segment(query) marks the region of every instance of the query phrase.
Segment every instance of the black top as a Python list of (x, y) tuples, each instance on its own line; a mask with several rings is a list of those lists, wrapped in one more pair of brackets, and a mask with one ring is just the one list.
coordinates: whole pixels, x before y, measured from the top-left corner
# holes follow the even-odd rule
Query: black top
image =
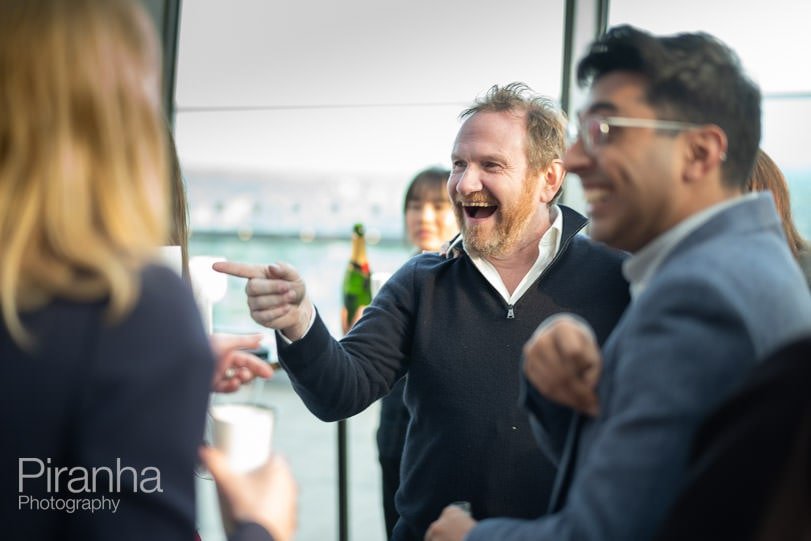
[[(134, 308), (123, 320), (110, 326), (105, 319), (105, 304), (57, 301), (24, 317), (25, 326), (35, 336), (37, 348), (33, 355), (22, 351), (12, 342), (5, 326), (0, 325), (0, 360), (5, 388), (0, 393), (0, 428), (3, 434), (0, 449), (0, 520), (3, 540), (193, 540), (195, 525), (194, 470), (203, 433), (205, 411), (213, 370), (213, 357), (189, 288), (171, 271), (162, 267), (147, 267), (142, 273), (141, 294)], [(26, 478), (19, 479), (20, 466)]]
[(404, 402), (404, 393), (406, 378), (402, 378), (395, 384), (390, 393), (381, 399), (379, 426), (376, 433), (378, 452), (381, 457), (392, 459), (399, 459), (402, 455), (405, 443), (405, 439), (410, 417)]
[[(305, 337), (289, 345), (277, 339), (280, 359), (307, 408), (324, 420), (336, 420), (354, 415), (388, 392), (402, 375), (409, 372), (404, 396), (411, 418), (403, 460), (402, 481), (395, 500), (401, 518), (394, 532), (394, 540), (422, 540), (429, 523), (437, 518), (445, 505), (458, 500), (470, 501), (475, 519), (497, 516), (528, 518), (540, 516), (546, 507), (556, 470), (534, 443), (526, 412), (519, 403), (520, 349), (546, 316), (565, 311), (582, 315), (603, 337), (613, 327), (628, 302), (628, 289), (620, 269), (623, 256), (576, 234), (585, 224), (585, 218), (562, 206), (564, 214), (562, 245), (554, 261), (511, 309), (466, 255), (448, 259), (431, 253), (414, 257), (389, 279), (348, 335), (339, 342), (331, 337), (319, 317)], [(566, 426), (572, 413), (561, 408), (561, 426)]]

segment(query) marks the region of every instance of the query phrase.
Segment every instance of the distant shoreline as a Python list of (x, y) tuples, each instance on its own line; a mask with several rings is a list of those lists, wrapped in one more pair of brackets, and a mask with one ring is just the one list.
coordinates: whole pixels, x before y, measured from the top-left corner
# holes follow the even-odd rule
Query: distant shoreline
[[(310, 238), (303, 239), (300, 234), (286, 233), (252, 232), (249, 238), (243, 239), (240, 235), (240, 230), (204, 230), (202, 231), (194, 231), (190, 234), (190, 238), (203, 239), (223, 239), (240, 240), (244, 242), (248, 242), (252, 240), (283, 240), (300, 241), (304, 243), (311, 243), (344, 241), (348, 242), (352, 240), (350, 235), (340, 235), (318, 234)], [(369, 242), (369, 244), (380, 245), (404, 245), (403, 237), (381, 237), (375, 242)]]

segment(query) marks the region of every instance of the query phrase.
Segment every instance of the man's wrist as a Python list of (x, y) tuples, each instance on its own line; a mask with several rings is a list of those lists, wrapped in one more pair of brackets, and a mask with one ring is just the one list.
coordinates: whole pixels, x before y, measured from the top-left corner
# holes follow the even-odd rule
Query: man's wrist
[(301, 339), (308, 333), (315, 320), (315, 311), (314, 307), (306, 297), (299, 307), (298, 321), (292, 326), (280, 330), (282, 337), (290, 341), (291, 343)]

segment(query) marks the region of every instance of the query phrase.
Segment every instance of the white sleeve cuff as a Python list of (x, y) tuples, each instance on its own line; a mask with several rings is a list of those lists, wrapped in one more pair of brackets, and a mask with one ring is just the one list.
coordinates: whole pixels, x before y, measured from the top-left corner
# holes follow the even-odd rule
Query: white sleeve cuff
[(559, 320), (564, 319), (570, 320), (580, 325), (584, 330), (588, 332), (595, 341), (597, 341), (596, 335), (588, 322), (582, 317), (574, 313), (562, 312), (563, 313), (558, 313), (548, 317), (538, 326), (535, 332), (541, 331), (547, 328)]
[[(308, 334), (314, 323), (316, 318), (316, 310), (314, 306), (313, 307), (311, 317), (308, 325), (305, 331), (299, 339), (304, 338)], [(278, 334), (285, 344), (288, 345), (292, 344), (294, 341), (285, 336), (284, 333), (280, 331)]]

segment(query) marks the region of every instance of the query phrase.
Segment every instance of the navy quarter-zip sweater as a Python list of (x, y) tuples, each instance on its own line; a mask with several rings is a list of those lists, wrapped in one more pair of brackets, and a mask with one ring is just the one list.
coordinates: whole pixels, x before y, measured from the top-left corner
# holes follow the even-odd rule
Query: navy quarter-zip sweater
[[(519, 378), (522, 346), (547, 316), (562, 312), (577, 313), (591, 324), (602, 344), (628, 304), (628, 286), (621, 274), (622, 255), (576, 233), (586, 225), (586, 219), (563, 205), (563, 236), (558, 254), (546, 270), (512, 308), (512, 318), (508, 318), (509, 307), (464, 253), (453, 259), (429, 253), (413, 257), (388, 280), (351, 332), (339, 342), (332, 338), (319, 316), (306, 336), (290, 345), (278, 338), (279, 356), (296, 390), (310, 410), (322, 420), (331, 421), (353, 416), (387, 393), (398, 379), (408, 372), (405, 400), (411, 415), (402, 464), (401, 485), (395, 499), (400, 518), (392, 538), (397, 541), (421, 541), (429, 524), (453, 501), (470, 501), (475, 519), (491, 517), (535, 518), (545, 513), (556, 471), (534, 442), (526, 411), (519, 405)], [(561, 419), (545, 419), (551, 426), (568, 427), (572, 411), (554, 407)]]

